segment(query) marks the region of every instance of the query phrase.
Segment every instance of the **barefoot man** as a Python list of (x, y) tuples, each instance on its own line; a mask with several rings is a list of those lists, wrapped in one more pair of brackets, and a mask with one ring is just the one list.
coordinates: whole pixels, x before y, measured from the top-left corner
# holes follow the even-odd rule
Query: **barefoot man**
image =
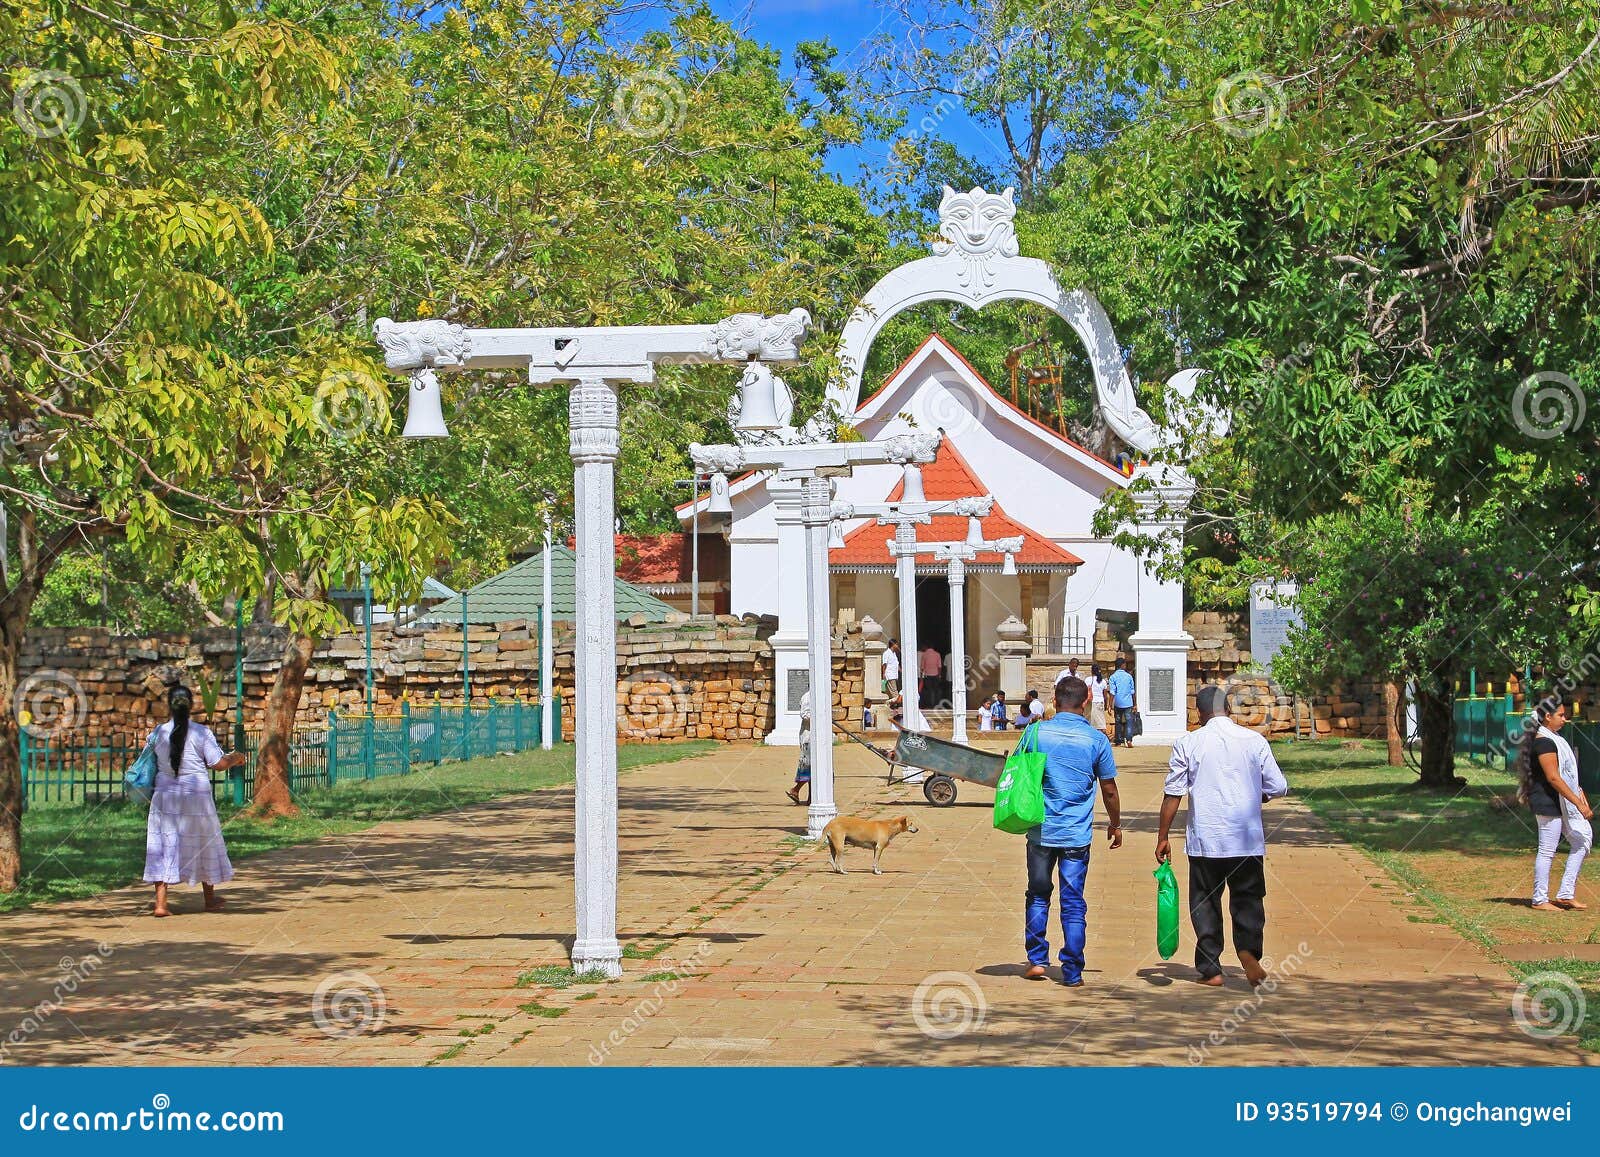
[(1223, 946), (1222, 892), (1228, 890), (1234, 947), (1251, 986), (1259, 985), (1267, 975), (1261, 964), (1265, 918), (1264, 834), (1261, 804), (1287, 793), (1288, 786), (1264, 736), (1234, 723), (1227, 715), (1224, 688), (1209, 684), (1198, 691), (1196, 701), (1201, 727), (1182, 736), (1173, 747), (1164, 789), (1156, 849), (1158, 863), (1170, 859), (1169, 830), (1185, 795), (1189, 801), (1184, 847), (1190, 864), (1189, 903), (1196, 940), (1195, 962), (1201, 983), (1219, 987), (1223, 981), (1220, 959)]

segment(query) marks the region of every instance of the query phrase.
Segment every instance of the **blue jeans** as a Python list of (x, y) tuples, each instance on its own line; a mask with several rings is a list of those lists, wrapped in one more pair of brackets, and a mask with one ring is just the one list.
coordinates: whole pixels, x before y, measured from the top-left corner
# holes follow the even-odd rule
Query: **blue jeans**
[(1089, 861), (1090, 846), (1067, 848), (1044, 847), (1030, 842), (1027, 846), (1028, 885), (1025, 914), (1025, 945), (1030, 964), (1045, 965), (1049, 960), (1048, 937), (1049, 910), (1054, 883), (1052, 877), (1058, 874), (1060, 887), (1060, 915), (1064, 943), (1059, 956), (1063, 972), (1063, 980), (1069, 983), (1080, 979), (1084, 965), (1087, 907), (1083, 895)]

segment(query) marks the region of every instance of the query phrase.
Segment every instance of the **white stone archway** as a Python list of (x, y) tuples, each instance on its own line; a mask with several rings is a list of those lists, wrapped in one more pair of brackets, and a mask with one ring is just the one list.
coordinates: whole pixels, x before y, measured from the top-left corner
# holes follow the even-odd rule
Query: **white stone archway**
[[(1179, 432), (1161, 427), (1140, 407), (1110, 319), (1097, 299), (1085, 290), (1064, 288), (1048, 262), (1020, 256), (1014, 227), (1015, 207), (1012, 188), (995, 195), (978, 187), (961, 193), (946, 186), (941, 200), (939, 227), (933, 255), (898, 266), (873, 285), (849, 319), (839, 341), (842, 376), (830, 384), (820, 426), (836, 420), (854, 421), (867, 354), (884, 325), (897, 314), (928, 301), (951, 301), (977, 309), (1003, 300), (1030, 301), (1049, 309), (1071, 326), (1085, 347), (1094, 377), (1099, 408), (1111, 430), (1140, 455), (1169, 459), (1162, 465), (1137, 467), (1132, 479), (1150, 478), (1151, 490), (1140, 502), (1140, 530), (1154, 537), (1173, 533), (1173, 509), (1181, 510), (1193, 488), (1181, 464), (1173, 460)], [(1147, 568), (1141, 574), (1138, 593), (1139, 630), (1131, 640), (1135, 652), (1139, 706), (1144, 719), (1146, 743), (1170, 743), (1187, 728), (1186, 655), (1193, 641), (1183, 628), (1183, 585), (1160, 579)], [(1200, 403), (1187, 410), (1203, 370), (1183, 370), (1166, 383), (1170, 412), (1186, 409), (1185, 420), (1200, 421), (1215, 434), (1226, 430), (1226, 418)]]

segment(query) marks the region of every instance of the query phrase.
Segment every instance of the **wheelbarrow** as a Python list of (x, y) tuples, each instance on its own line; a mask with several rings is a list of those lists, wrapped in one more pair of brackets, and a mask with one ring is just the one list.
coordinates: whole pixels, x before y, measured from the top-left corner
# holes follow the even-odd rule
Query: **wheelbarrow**
[(993, 788), (998, 784), (1007, 756), (977, 749), (919, 732), (897, 727), (899, 734), (893, 750), (874, 745), (857, 733), (834, 723), (835, 730), (879, 756), (888, 764), (888, 785), (906, 782), (906, 771), (922, 770), (930, 773), (922, 783), (923, 793), (928, 802), (937, 807), (950, 807), (957, 799), (957, 779)]

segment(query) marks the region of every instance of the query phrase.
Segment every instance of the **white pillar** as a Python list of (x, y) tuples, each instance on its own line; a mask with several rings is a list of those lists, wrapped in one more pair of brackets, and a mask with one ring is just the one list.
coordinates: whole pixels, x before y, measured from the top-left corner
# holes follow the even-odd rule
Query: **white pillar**
[[(1143, 724), (1143, 733), (1134, 741), (1138, 745), (1170, 745), (1187, 730), (1187, 656), (1194, 642), (1183, 626), (1183, 583), (1159, 578), (1149, 566), (1141, 566), (1138, 582), (1139, 629), (1128, 640), (1134, 653), (1137, 702)], [(1138, 495), (1139, 534), (1152, 538), (1170, 539), (1183, 533), (1185, 508), (1194, 488), (1183, 469), (1171, 466), (1145, 466), (1135, 472), (1135, 477), (1151, 476), (1155, 490)]]
[(599, 971), (611, 977), (621, 976), (621, 948), (616, 936), (617, 850), (617, 756), (614, 531), (614, 464), (618, 450), (618, 403), (615, 385), (601, 378), (582, 379), (570, 390), (570, 453), (575, 466), (576, 627), (575, 729), (576, 733), (575, 864), (576, 935), (570, 958), (576, 972)]
[[(915, 556), (903, 553), (895, 562), (899, 594), (899, 615), (901, 639), (903, 708), (902, 724), (906, 729), (920, 731), (926, 729), (919, 702), (920, 664), (917, 631)], [(916, 526), (905, 519), (895, 523), (895, 540), (897, 547), (908, 550), (916, 545)]]
[(832, 720), (832, 645), (827, 542), (831, 515), (832, 483), (827, 477), (809, 477), (803, 483), (804, 503), (802, 510), (807, 558), (809, 688), (811, 697), (811, 780), (808, 816), (808, 839), (819, 840), (824, 827), (838, 814), (834, 799)]
[(770, 478), (767, 488), (773, 502), (777, 539), (777, 560), (778, 628), (768, 641), (773, 654), (773, 678), (774, 728), (765, 738), (767, 745), (798, 746), (800, 731), (799, 699), (806, 687), (808, 612), (807, 560), (805, 532), (802, 524), (803, 490), (799, 479)]
[(551, 750), (554, 742), (553, 679), (553, 658), (552, 537), (550, 516), (545, 518), (542, 593), (541, 635), (539, 645), (540, 667), (541, 746), (545, 750)]
[(967, 743), (967, 682), (965, 638), (964, 588), (966, 579), (964, 561), (959, 557), (953, 556), (948, 560), (947, 569), (951, 623), (951, 667), (953, 723), (952, 740), (958, 743)]

